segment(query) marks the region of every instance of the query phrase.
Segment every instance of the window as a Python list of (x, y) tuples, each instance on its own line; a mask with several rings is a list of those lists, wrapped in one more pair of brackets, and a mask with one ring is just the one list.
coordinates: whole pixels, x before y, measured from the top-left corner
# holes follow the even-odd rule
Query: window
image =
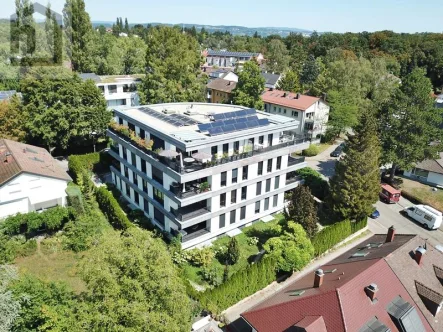
[(226, 205), (226, 193), (224, 193), (220, 195), (220, 207), (225, 207)]
[(136, 157), (134, 153), (132, 151), (131, 154), (131, 163), (135, 168), (136, 166)]
[(148, 193), (147, 180), (146, 182), (143, 178), (142, 183), (143, 187), (143, 191), (146, 193)]
[(139, 133), (140, 138), (145, 139), (145, 131), (144, 130), (140, 128), (140, 135)]
[(274, 160), (270, 159), (269, 158), (267, 166), (267, 170), (268, 174), (270, 172), (272, 172), (272, 161)]
[(218, 146), (212, 146), (211, 149), (211, 153), (213, 156), (218, 154)]
[(135, 202), (138, 206), (140, 205), (139, 194), (138, 192), (134, 191), (134, 194)]
[(241, 207), (240, 214), (240, 220), (244, 220), (245, 218), (246, 211), (246, 207), (244, 206), (245, 207)]
[(123, 158), (126, 162), (127, 160), (127, 149), (126, 148), (122, 146), (123, 156)]
[(110, 94), (117, 93), (117, 85), (109, 85), (108, 88)]
[(138, 178), (137, 174), (133, 173), (133, 182), (138, 188)]
[(124, 167), (124, 174), (127, 179), (129, 179), (129, 172), (127, 167), (126, 166), (122, 166)]
[(234, 150), (237, 154), (239, 150), (239, 143), (241, 142), (237, 141), (235, 142), (234, 143)]
[(271, 179), (267, 179), (266, 182), (266, 192), (269, 192), (271, 188)]
[(153, 189), (154, 198), (155, 200), (163, 205), (164, 201), (164, 193), (160, 191), (160, 190), (155, 187)]
[(273, 107), (274, 112), (276, 112), (276, 106)]
[(278, 195), (274, 195), (273, 198), (273, 207), (277, 207), (278, 201)]
[(252, 146), (253, 147), (254, 147), (255, 139), (254, 138), (250, 138), (249, 141), (249, 142)]
[(269, 134), (268, 137), (268, 146), (272, 146), (273, 144), (273, 134)]
[(292, 115), (293, 117), (298, 118), (298, 112), (296, 111), (292, 111)]
[(144, 174), (147, 174), (146, 167), (146, 161), (143, 159), (141, 159), (141, 169)]
[(219, 227), (220, 229), (225, 227), (225, 214), (221, 214), (219, 217)]
[(287, 111), (285, 110), (287, 109), (284, 109), (284, 113), (285, 115)]
[(104, 93), (104, 89), (105, 91), (104, 87), (105, 86), (98, 86), (102, 93)]
[(233, 204), (237, 203), (237, 190), (232, 190), (231, 193), (231, 203)]
[(260, 212), (260, 201), (257, 201), (255, 204), (255, 214), (261, 213)]
[(226, 186), (227, 174), (227, 172), (222, 172), (221, 175), (221, 185), (222, 187)]
[(274, 189), (278, 189), (279, 188), (280, 176), (276, 176), (275, 180), (275, 184)]
[(265, 200), (264, 207), (264, 211), (270, 210), (269, 209), (269, 198), (266, 198)]
[(433, 220), (432, 217), (426, 214), (424, 215), (424, 219), (429, 220), (427, 221), (432, 221)]
[(281, 169), (282, 157), (280, 156), (281, 157), (277, 157), (277, 162), (276, 169), (279, 170)]
[(123, 125), (123, 119), (119, 117), (119, 121), (118, 121), (120, 125)]
[(126, 190), (126, 194), (129, 198), (130, 196), (130, 185), (127, 183), (125, 183)]
[(279, 107), (279, 113), (281, 113), (281, 107)]
[(262, 187), (262, 182), (258, 182), (256, 188), (256, 195), (261, 195)]
[(247, 194), (247, 187), (245, 186), (246, 187), (242, 187), (242, 191), (241, 198), (242, 200), (246, 200)]
[(263, 136), (259, 136), (259, 144), (263, 144), (264, 142), (264, 136), (262, 135)]
[(429, 174), (429, 171), (417, 168), (415, 168), (413, 172), (413, 174), (417, 176), (418, 177), (422, 177), (427, 178)]
[(242, 179), (245, 180), (247, 180), (248, 176), (248, 166), (244, 166), (243, 169)]
[(258, 163), (258, 175), (262, 175), (263, 173), (263, 161), (262, 161)]
[(165, 218), (163, 213), (155, 207), (154, 208), (154, 218), (158, 223), (164, 227), (165, 223)]
[(225, 144), (223, 144), (223, 154), (228, 154), (229, 152), (229, 144), (227, 143)]
[(236, 169), (233, 169), (232, 172), (232, 183), (237, 183), (238, 171), (237, 167)]
[(157, 167), (152, 166), (152, 179), (159, 183), (163, 185), (163, 172), (156, 168)]
[(236, 210), (232, 210), (230, 213), (230, 224), (234, 224), (235, 223), (236, 215)]
[(149, 213), (149, 204), (147, 200), (145, 198), (144, 201), (144, 210), (148, 215)]

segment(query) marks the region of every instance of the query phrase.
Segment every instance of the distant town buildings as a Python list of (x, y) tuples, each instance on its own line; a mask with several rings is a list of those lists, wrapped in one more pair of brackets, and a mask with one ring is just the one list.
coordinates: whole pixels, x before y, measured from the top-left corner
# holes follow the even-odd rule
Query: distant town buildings
[(325, 133), (329, 116), (330, 106), (321, 98), (304, 95), (297, 93), (292, 93), (279, 90), (271, 89), (266, 91), (262, 95), (262, 99), (264, 103), (265, 112), (271, 113), (293, 118), (300, 122), (298, 129), (298, 134), (304, 134), (313, 139), (317, 138), (317, 136)]
[(253, 331), (268, 332), (298, 331), (329, 332), (341, 331), (358, 332), (406, 332), (443, 331), (441, 308), (443, 304), (443, 254), (417, 235), (396, 235), (392, 226), (386, 235), (375, 235), (351, 249), (337, 258), (319, 267), (315, 272), (303, 276), (242, 315)]
[(104, 95), (108, 107), (123, 106), (135, 106), (139, 105), (140, 101), (137, 91), (137, 86), (141, 81), (141, 77), (136, 75), (126, 75), (104, 76), (99, 76), (94, 73), (83, 73), (79, 76), (84, 80), (93, 80)]
[(206, 60), (205, 66), (213, 67), (213, 66), (234, 68), (235, 66), (240, 67), (247, 61), (251, 61), (254, 57), (259, 64), (265, 59), (261, 53), (241, 52), (234, 52), (223, 50), (220, 51), (210, 50), (211, 49), (202, 51), (202, 55)]
[(73, 181), (68, 175), (45, 149), (5, 139), (0, 139), (0, 219), (12, 215), (19, 213), (25, 213), (42, 210), (57, 206), (62, 206), (66, 205), (66, 190), (68, 182)]

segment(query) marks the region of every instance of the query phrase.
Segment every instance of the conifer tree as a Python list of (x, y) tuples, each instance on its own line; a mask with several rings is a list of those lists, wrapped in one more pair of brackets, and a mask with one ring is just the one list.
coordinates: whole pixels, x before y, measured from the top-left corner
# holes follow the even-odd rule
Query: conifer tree
[(317, 212), (314, 199), (312, 197), (310, 189), (306, 186), (299, 186), (290, 193), (290, 197), (288, 206), (285, 212), (285, 216), (287, 220), (292, 220), (300, 224), (305, 230), (309, 238), (312, 238), (316, 233), (318, 228), (317, 224), (318, 220)]
[(373, 204), (377, 201), (379, 193), (380, 187), (379, 183), (380, 179), (379, 170), (380, 144), (377, 135), (377, 126), (374, 114), (371, 112), (366, 112), (361, 115), (360, 122), (354, 129), (355, 134), (349, 136), (345, 151), (345, 157), (336, 163), (335, 173), (330, 182), (330, 205), (339, 217), (354, 220), (360, 220), (365, 218), (373, 211)]
[(129, 27), (128, 20), (129, 19), (125, 18), (125, 32), (128, 33), (129, 31)]
[(236, 263), (240, 257), (240, 249), (237, 241), (234, 236), (228, 244), (226, 256), (227, 262), (227, 264), (232, 265)]

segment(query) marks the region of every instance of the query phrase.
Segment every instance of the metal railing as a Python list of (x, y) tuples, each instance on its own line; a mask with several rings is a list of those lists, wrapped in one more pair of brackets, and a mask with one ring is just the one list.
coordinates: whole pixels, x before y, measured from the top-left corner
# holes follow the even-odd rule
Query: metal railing
[(286, 181), (286, 185), (296, 182), (301, 180), (302, 178), (298, 176), (294, 176), (294, 177), (287, 178)]
[(182, 221), (186, 221), (197, 217), (206, 214), (210, 212), (206, 207), (202, 207), (193, 209), (188, 207), (184, 207), (184, 208), (175, 209), (171, 208), (171, 213), (175, 216), (177, 220)]

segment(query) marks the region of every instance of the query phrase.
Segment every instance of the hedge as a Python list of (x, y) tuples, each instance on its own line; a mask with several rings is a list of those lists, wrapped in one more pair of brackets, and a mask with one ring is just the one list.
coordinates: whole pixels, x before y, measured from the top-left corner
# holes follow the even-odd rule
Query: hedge
[(310, 157), (318, 155), (318, 154), (320, 151), (318, 146), (314, 144), (312, 144), (308, 147), (309, 148), (302, 151), (302, 155), (305, 156)]
[(100, 153), (89, 153), (91, 154), (79, 155), (73, 155), (68, 157), (68, 165), (69, 171), (72, 175), (75, 183), (81, 185), (82, 179), (82, 174), (85, 170), (92, 171), (96, 165), (100, 162)]
[(323, 201), (329, 193), (329, 183), (324, 179), (320, 173), (308, 167), (306, 167), (296, 171), (296, 174), (304, 180), (304, 184), (310, 188), (313, 195)]
[(96, 190), (96, 199), (98, 203), (100, 208), (107, 218), (113, 227), (119, 229), (126, 229), (134, 226), (133, 225), (128, 218), (120, 206), (118, 202), (110, 191), (104, 187), (101, 187)]
[(324, 253), (331, 248), (359, 230), (367, 226), (367, 220), (363, 220), (359, 222), (352, 222), (348, 220), (344, 220), (333, 225), (325, 228), (318, 232), (311, 241), (314, 247), (314, 255), (318, 256)]
[(199, 295), (199, 299), (202, 306), (211, 312), (216, 314), (220, 314), (224, 310), (245, 298), (264, 288), (274, 281), (276, 277), (275, 271), (276, 267), (276, 261), (270, 258), (265, 258), (258, 263), (250, 265), (245, 269), (238, 272), (231, 276), (231, 278), (216, 288), (209, 289)]

